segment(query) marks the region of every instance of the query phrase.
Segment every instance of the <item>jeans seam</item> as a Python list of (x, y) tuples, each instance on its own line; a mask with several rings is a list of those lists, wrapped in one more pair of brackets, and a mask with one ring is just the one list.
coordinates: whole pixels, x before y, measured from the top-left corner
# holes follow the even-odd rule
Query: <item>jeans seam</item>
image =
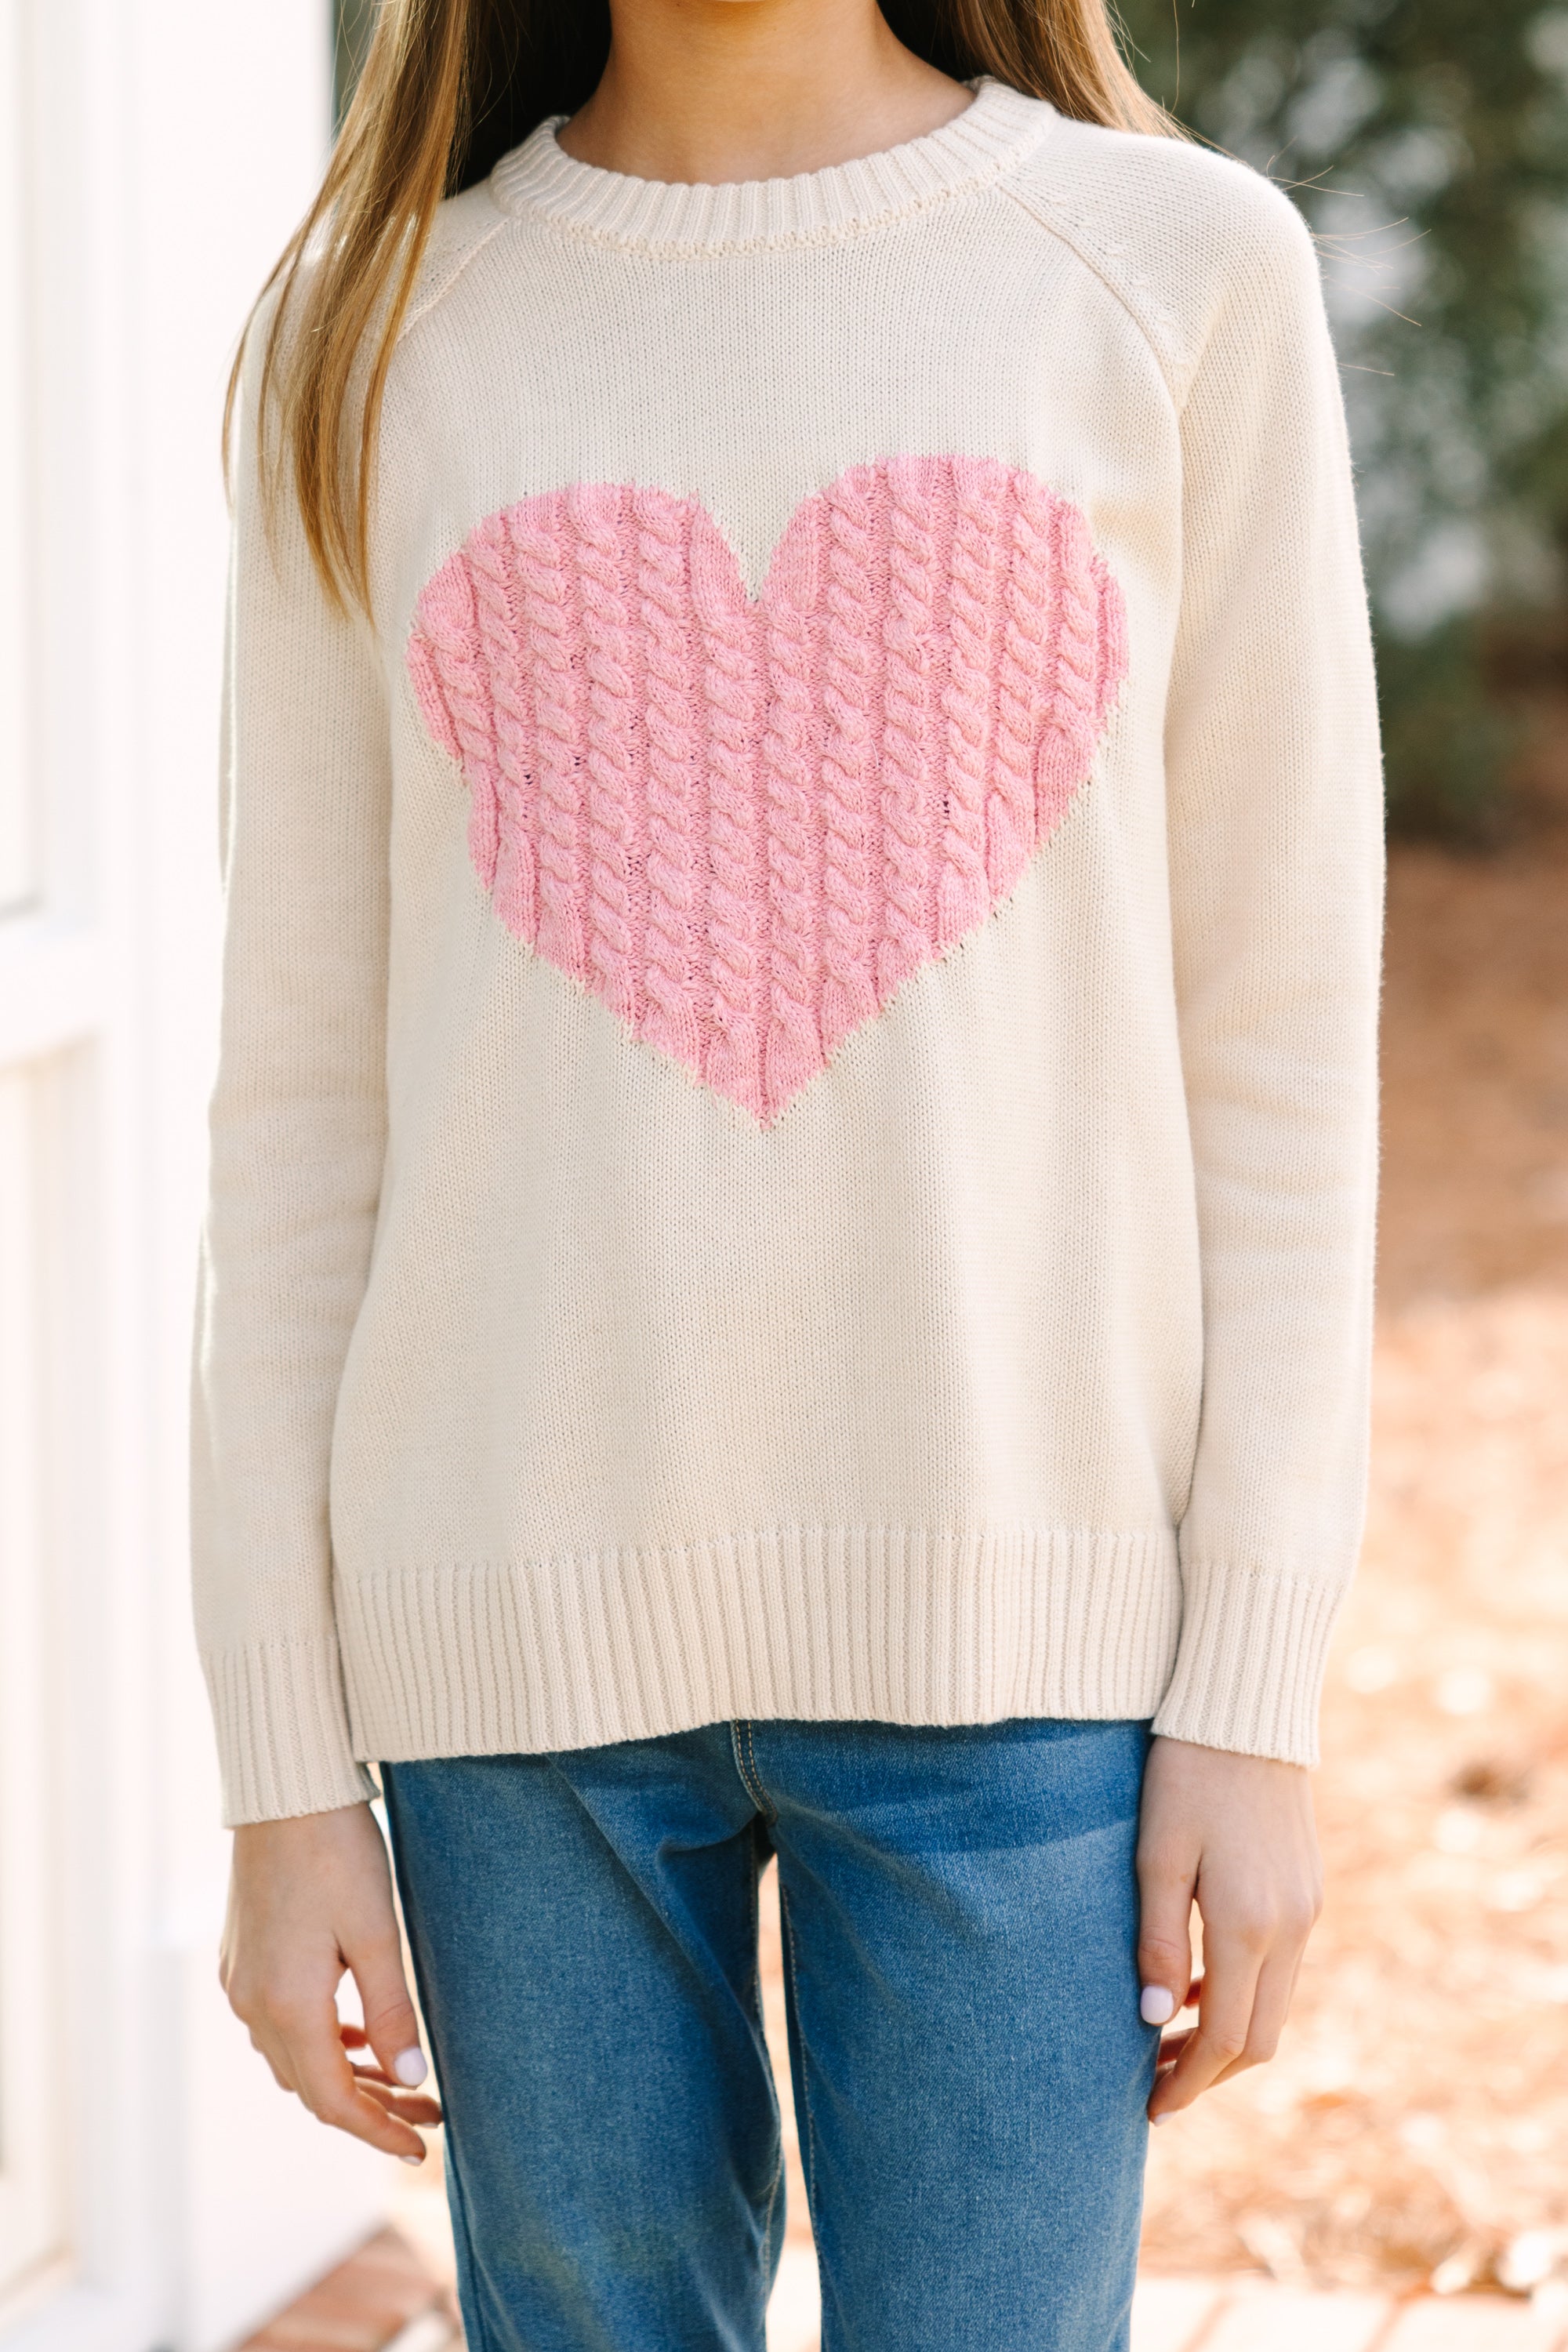
[(448, 2208), (452, 2210), (455, 2229), (461, 2231), (466, 2270), (472, 2288), (473, 2315), (479, 2341), (474, 2352), (491, 2352), (493, 2336), (483, 2305), (483, 2294), (460, 2172), (448, 2128), (444, 2154), (448, 2179)]
[[(752, 1726), (749, 1719), (732, 1718), (730, 1725), (732, 1754), (738, 1774), (750, 1797), (770, 1826), (776, 1821), (777, 1815), (763, 1787), (756, 1769)], [(743, 1734), (745, 1753), (742, 1753)]]
[(767, 1794), (757, 1764), (754, 1748), (754, 1724), (751, 1718), (746, 1718), (745, 1725), (747, 1748), (752, 1783), (763, 1805), (765, 1818), (771, 1825), (777, 1821), (777, 1810)]
[(764, 2305), (771, 2280), (773, 2222), (777, 2206), (779, 2189), (784, 2175), (784, 2157), (781, 2129), (778, 2155), (773, 2177), (768, 2189), (764, 2222), (763, 2249)]

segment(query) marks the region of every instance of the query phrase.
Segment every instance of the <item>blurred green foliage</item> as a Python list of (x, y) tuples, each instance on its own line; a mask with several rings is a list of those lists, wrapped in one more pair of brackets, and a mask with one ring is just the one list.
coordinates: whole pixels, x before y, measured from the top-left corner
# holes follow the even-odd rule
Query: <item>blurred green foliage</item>
[(1504, 822), (1507, 768), (1563, 639), (1541, 621), (1568, 599), (1568, 10), (1532, 0), (1121, 0), (1130, 51), (1144, 85), (1201, 137), (1269, 173), (1300, 203), (1319, 237), (1350, 412), (1379, 647), (1393, 820), (1406, 827), (1486, 836)]
[(335, 123), (341, 127), (368, 47), (374, 20), (376, 0), (333, 0), (333, 51)]

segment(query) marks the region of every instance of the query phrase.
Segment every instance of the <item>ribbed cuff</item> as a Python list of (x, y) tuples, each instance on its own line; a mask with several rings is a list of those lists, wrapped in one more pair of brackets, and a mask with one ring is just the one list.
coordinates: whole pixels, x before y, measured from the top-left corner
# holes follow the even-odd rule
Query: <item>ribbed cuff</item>
[(240, 1650), (204, 1654), (203, 1662), (215, 1718), (222, 1776), (226, 1827), (332, 1810), (374, 1798), (378, 1791), (369, 1770), (354, 1759), (348, 1727), (338, 1643), (330, 1636), (296, 1643), (258, 1644)]
[(1184, 1560), (1182, 1627), (1173, 1675), (1152, 1726), (1156, 1733), (1236, 1752), (1255, 1754), (1310, 1767), (1317, 1765), (1319, 1704), (1328, 1645), (1344, 1587), (1213, 1562)]

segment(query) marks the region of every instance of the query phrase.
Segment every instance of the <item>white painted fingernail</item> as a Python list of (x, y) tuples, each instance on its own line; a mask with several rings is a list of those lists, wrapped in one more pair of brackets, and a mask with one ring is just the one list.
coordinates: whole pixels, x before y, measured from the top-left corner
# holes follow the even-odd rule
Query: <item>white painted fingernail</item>
[(416, 2044), (400, 2053), (394, 2062), (394, 2071), (399, 2082), (408, 2087), (417, 2087), (426, 2078), (428, 2071), (427, 2063), (423, 2052)]
[(409, 2154), (404, 2156), (400, 2160), (407, 2166), (419, 2167), (424, 2161), (423, 2157)]
[(1164, 2111), (1150, 2119), (1152, 2126), (1157, 2127), (1165, 2124), (1170, 2120), (1171, 2111)]
[(1152, 2026), (1163, 2026), (1174, 2015), (1176, 2005), (1169, 1988), (1160, 1985), (1147, 1985), (1142, 1991), (1140, 2008), (1142, 2020)]

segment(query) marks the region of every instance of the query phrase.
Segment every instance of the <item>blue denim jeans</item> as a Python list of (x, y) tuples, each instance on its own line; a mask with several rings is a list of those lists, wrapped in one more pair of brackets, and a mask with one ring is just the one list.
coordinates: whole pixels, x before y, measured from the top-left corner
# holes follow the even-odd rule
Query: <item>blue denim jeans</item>
[(447, 2126), (447, 2156), (463, 2312), (473, 2352), (758, 2352), (784, 2222), (779, 2122), (760, 2019), (757, 1882), (771, 1852), (778, 1853), (794, 2085), (824, 2292), (824, 2352), (1111, 2352), (1127, 2346), (1156, 2032), (1139, 2019), (1133, 1852), (1147, 1726), (1020, 1719), (980, 1728), (751, 1720), (561, 1754), (442, 1759), (383, 1767), (397, 1874)]

